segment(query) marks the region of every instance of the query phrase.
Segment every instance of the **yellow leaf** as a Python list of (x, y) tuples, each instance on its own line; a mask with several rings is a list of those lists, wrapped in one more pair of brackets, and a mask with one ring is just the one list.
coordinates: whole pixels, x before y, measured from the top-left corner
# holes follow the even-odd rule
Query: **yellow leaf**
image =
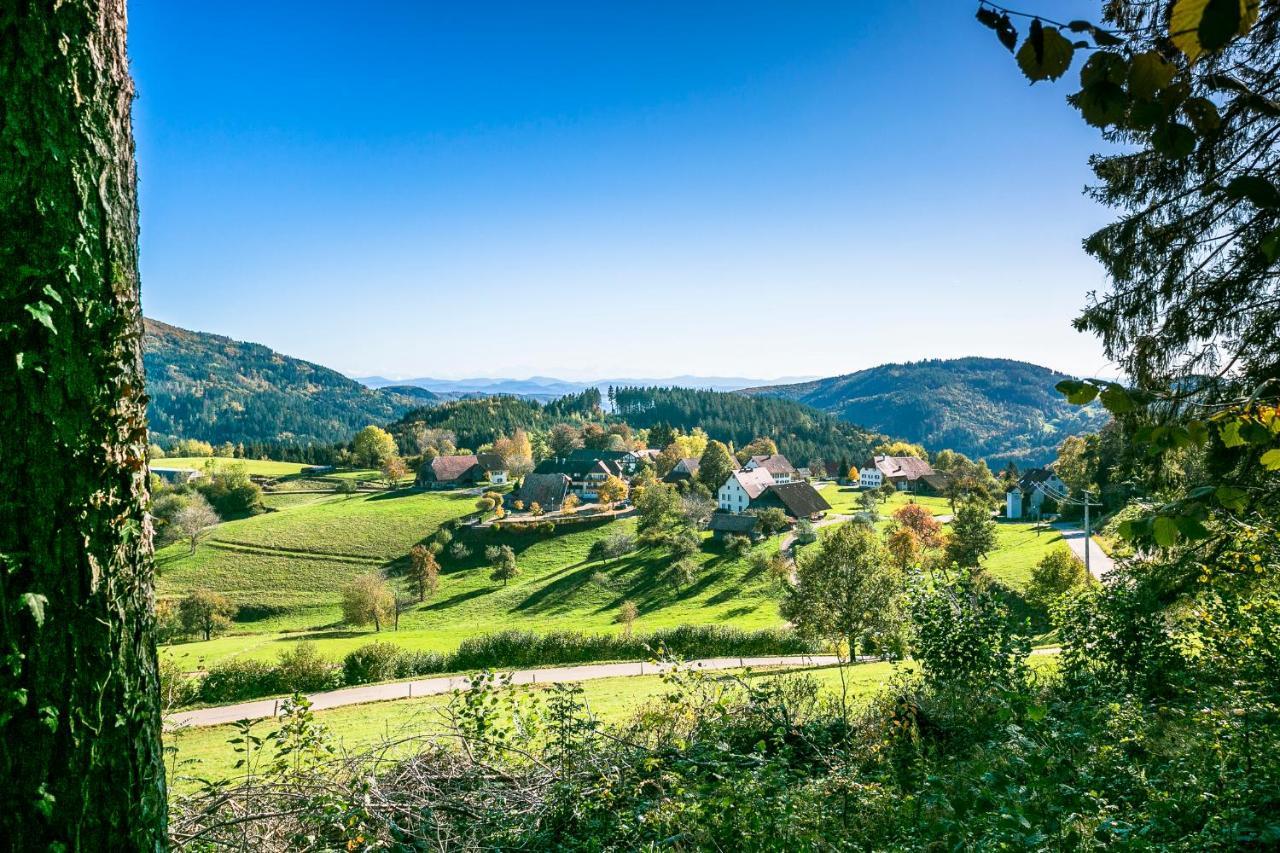
[(1170, 37), (1176, 47), (1186, 55), (1189, 61), (1194, 62), (1204, 53), (1214, 51), (1223, 47), (1234, 37), (1246, 34), (1258, 17), (1259, 0), (1175, 0), (1170, 17)]

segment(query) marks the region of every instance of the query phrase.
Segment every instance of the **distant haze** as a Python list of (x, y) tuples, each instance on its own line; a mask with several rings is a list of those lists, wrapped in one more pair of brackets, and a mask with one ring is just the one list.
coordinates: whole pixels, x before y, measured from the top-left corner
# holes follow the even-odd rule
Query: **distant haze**
[(477, 378), (452, 380), (423, 377), (417, 378), (393, 379), (381, 376), (351, 377), (371, 388), (413, 386), (439, 393), (463, 393), (512, 394), (526, 396), (561, 396), (578, 392), (590, 387), (597, 387), (604, 391), (609, 387), (626, 387), (675, 386), (720, 391), (731, 391), (764, 385), (779, 385), (807, 381), (818, 377), (784, 377), (768, 380), (755, 378), (683, 375), (663, 378), (623, 378), (576, 381), (540, 376), (523, 379), (499, 378)]

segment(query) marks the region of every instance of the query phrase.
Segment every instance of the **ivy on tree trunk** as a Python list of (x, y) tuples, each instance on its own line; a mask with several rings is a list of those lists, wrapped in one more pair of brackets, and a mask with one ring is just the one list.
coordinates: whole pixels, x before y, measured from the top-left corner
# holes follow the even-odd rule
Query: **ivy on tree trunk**
[(142, 330), (138, 280), (136, 176), (130, 114), (133, 92), (126, 52), (126, 14), (123, 0), (10, 0), (0, 5), (0, 295), (0, 685), (0, 836), (13, 849), (163, 849), (166, 845), (166, 813), (154, 623), (151, 528), (147, 515), (147, 433), (140, 347)]

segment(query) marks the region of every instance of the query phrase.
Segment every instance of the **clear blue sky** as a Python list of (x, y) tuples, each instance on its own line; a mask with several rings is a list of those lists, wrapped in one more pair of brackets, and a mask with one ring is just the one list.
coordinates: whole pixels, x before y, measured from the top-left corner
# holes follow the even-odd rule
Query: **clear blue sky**
[[(1027, 86), (1008, 53), (974, 20), (971, 0), (876, 3), (185, 3), (133, 0), (130, 45), (139, 94), (135, 110), (141, 186), (143, 302), (149, 317), (250, 340), (354, 374), (472, 376), (832, 375), (891, 361), (976, 354), (1015, 357), (1086, 375), (1107, 372), (1098, 344), (1069, 327), (1088, 291), (1106, 286), (1100, 268), (1082, 253), (1079, 240), (1111, 215), (1080, 195), (1090, 176), (1085, 159), (1104, 144), (1064, 101), (1069, 84)], [(1095, 17), (1099, 3), (1044, 1), (1039, 7), (1058, 18)]]

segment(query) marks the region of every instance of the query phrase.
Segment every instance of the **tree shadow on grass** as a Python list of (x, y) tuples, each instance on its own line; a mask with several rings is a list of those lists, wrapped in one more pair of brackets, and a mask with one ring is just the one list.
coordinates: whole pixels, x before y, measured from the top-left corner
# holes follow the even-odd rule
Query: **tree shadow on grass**
[(757, 604), (752, 606), (741, 606), (728, 610), (720, 617), (722, 621), (727, 621), (753, 613), (759, 608)]
[(443, 610), (489, 593), (495, 591), (491, 588), (487, 587), (482, 587), (453, 595), (454, 596), (430, 603), (420, 608), (422, 611), (436, 611)]
[(372, 638), (377, 636), (378, 632), (367, 630), (360, 630), (348, 629), (346, 630), (309, 630), (283, 634), (270, 640), (271, 643), (294, 642), (307, 640), (332, 639), (346, 639), (365, 636)]
[(558, 572), (560, 576), (531, 593), (513, 607), (516, 611), (533, 613), (562, 612), (572, 609), (571, 599), (585, 585), (590, 583), (590, 579), (595, 573), (588, 564), (579, 564), (580, 568), (569, 571), (563, 569)]

